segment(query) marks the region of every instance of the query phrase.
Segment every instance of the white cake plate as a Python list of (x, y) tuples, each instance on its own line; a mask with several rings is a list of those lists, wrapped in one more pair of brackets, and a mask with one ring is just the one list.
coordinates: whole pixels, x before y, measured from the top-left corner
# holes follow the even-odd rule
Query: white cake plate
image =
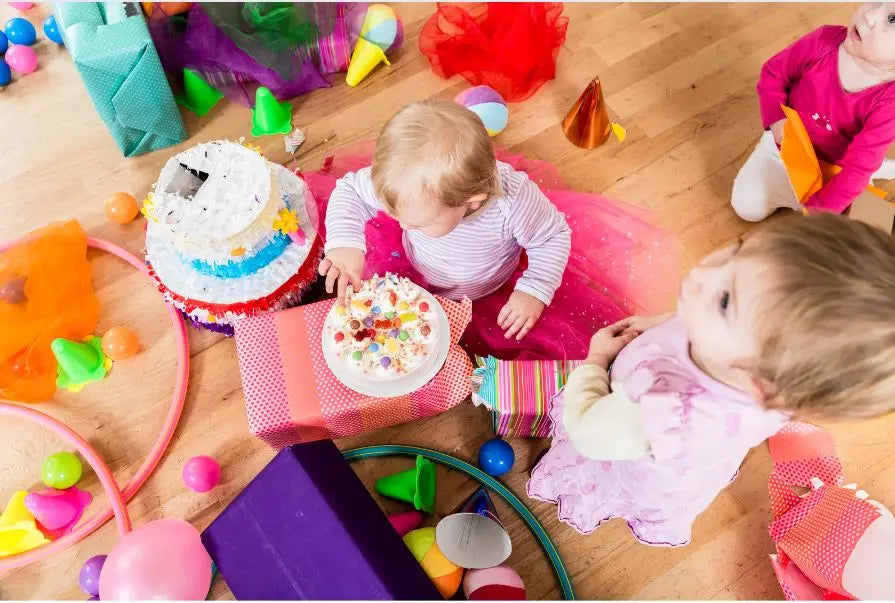
[(435, 320), (438, 325), (438, 332), (443, 335), (437, 344), (436, 361), (428, 371), (415, 373), (410, 375), (397, 375), (390, 378), (360, 375), (351, 370), (328, 343), (327, 339), (330, 321), (340, 320), (335, 316), (336, 303), (331, 309), (324, 323), (321, 334), (323, 356), (330, 370), (341, 383), (354, 391), (364, 395), (381, 398), (394, 397), (409, 394), (421, 388), (434, 378), (446, 362), (451, 343), (450, 326), (446, 313), (435, 297), (426, 291), (421, 291), (422, 295), (436, 314)]

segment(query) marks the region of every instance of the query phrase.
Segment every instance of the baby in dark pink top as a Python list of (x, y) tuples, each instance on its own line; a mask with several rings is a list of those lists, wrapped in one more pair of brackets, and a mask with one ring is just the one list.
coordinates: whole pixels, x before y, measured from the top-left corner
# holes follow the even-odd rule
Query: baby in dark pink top
[(824, 26), (799, 39), (764, 64), (757, 86), (762, 122), (766, 131), (735, 179), (732, 196), (733, 209), (745, 220), (760, 221), (780, 207), (802, 209), (791, 187), (779, 154), (784, 118), (780, 105), (785, 104), (800, 114), (819, 158), (843, 169), (806, 202), (808, 211), (843, 212), (874, 178), (895, 176), (891, 163), (885, 161), (888, 148), (895, 138), (895, 3), (871, 3), (862, 5), (855, 13), (849, 26)]

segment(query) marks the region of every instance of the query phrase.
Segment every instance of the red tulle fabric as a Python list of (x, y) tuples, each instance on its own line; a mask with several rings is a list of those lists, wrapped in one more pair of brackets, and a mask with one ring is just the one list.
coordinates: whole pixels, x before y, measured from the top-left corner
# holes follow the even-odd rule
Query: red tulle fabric
[(508, 101), (515, 102), (526, 100), (545, 83), (555, 77), (557, 56), (566, 36), (569, 18), (562, 16), (563, 7), (562, 3), (500, 3), (460, 4), (440, 3), (435, 14), (426, 22), (420, 34), (420, 50), (428, 58), (435, 73), (444, 78), (459, 74), (473, 85), (489, 85)]
[[(473, 301), (473, 318), (459, 343), (471, 354), (496, 356), (501, 359), (541, 359), (550, 360), (581, 359), (586, 356), (590, 338), (596, 330), (633, 313), (667, 311), (671, 309), (679, 281), (680, 253), (676, 238), (650, 224), (648, 212), (600, 196), (567, 190), (553, 165), (498, 150), (499, 159), (528, 174), (564, 214), (572, 230), (572, 247), (568, 264), (561, 286), (535, 326), (521, 342), (506, 339), (495, 320), (527, 263), (524, 253), (515, 275), (498, 291)], [(403, 248), (401, 228), (396, 221), (380, 212), (366, 227), (367, 252), (364, 277), (391, 272), (410, 278), (426, 288), (426, 280), (409, 262)], [(321, 201), (323, 211), (338, 177), (370, 164), (372, 145), (364, 145), (328, 159), (322, 170), (305, 174), (305, 179), (315, 197)]]

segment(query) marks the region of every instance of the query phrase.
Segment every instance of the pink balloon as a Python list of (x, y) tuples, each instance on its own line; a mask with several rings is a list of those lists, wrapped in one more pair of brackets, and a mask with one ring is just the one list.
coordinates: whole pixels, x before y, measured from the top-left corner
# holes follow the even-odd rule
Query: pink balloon
[(28, 74), (34, 71), (37, 66), (37, 58), (35, 52), (30, 46), (22, 45), (11, 45), (6, 52), (5, 57), (6, 62), (12, 70), (22, 74)]
[(32, 2), (7, 2), (8, 5), (22, 12), (26, 11), (31, 8), (35, 4)]
[(205, 600), (211, 581), (211, 568), (212, 560), (202, 545), (199, 533), (191, 524), (179, 519), (161, 519), (141, 526), (121, 538), (106, 559), (100, 576), (99, 589), (101, 600)]

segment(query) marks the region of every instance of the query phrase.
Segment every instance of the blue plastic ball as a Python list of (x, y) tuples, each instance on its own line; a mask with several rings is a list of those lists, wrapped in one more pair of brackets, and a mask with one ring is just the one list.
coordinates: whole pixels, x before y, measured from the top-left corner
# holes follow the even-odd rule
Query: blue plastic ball
[(1, 54), (5, 53), (8, 47), (8, 40), (5, 34), (1, 31), (0, 32), (0, 54)]
[(494, 438), (484, 443), (479, 451), (479, 464), (483, 471), (490, 475), (497, 477), (507, 473), (513, 466), (515, 459), (514, 451), (511, 445), (504, 440), (499, 438)]
[(33, 25), (26, 19), (18, 17), (8, 20), (5, 27), (5, 34), (11, 44), (30, 45), (35, 44), (36, 38), (36, 31)]
[(10, 67), (6, 64), (7, 63), (0, 58), (0, 86), (4, 86), (8, 85), (11, 81), (11, 72)]
[(43, 24), (43, 31), (48, 38), (57, 44), (63, 45), (64, 41), (58, 28), (56, 20), (54, 15), (49, 15)]

